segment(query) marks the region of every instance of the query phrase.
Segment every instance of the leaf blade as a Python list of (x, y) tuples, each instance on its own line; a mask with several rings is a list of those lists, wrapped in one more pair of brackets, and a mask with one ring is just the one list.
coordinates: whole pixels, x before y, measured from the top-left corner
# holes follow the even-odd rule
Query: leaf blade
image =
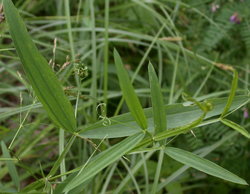
[[(107, 126), (103, 126), (103, 122), (99, 122), (89, 125), (79, 132), (80, 137), (88, 138), (101, 139), (105, 137), (108, 138), (124, 137), (132, 135), (138, 133), (140, 130), (130, 113), (126, 113), (121, 115), (110, 118), (111, 124)], [(179, 104), (165, 105), (166, 117), (169, 129), (178, 127), (183, 126), (194, 121), (199, 118), (202, 112), (199, 107), (195, 106), (184, 106), (180, 102)], [(227, 98), (219, 98), (215, 99), (208, 99), (213, 104), (214, 108), (206, 114), (206, 119), (208, 119), (221, 114), (225, 106)], [(235, 96), (234, 100), (230, 109), (231, 110), (237, 109), (241, 106), (245, 104), (249, 101), (249, 96)], [(148, 121), (148, 131), (153, 132), (152, 108), (147, 108), (143, 109)]]
[(250, 135), (248, 131), (244, 128), (236, 123), (234, 123), (234, 122), (227, 119), (221, 119), (221, 122), (227, 126), (235, 130), (240, 133), (244, 136), (248, 138), (250, 138)]
[(35, 92), (35, 93), (52, 120), (59, 126), (68, 131), (73, 132), (76, 128), (76, 121), (74, 115), (73, 109), (69, 101), (64, 94), (62, 87), (59, 82), (55, 75), (49, 66), (46, 60), (39, 52), (37, 48), (31, 39), (28, 33), (24, 23), (21, 18), (17, 10), (13, 4), (10, 0), (4, 0), (3, 2), (6, 19), (9, 26), (9, 30), (18, 54), (23, 65), (24, 70)]
[(153, 117), (155, 129), (155, 132), (158, 132), (166, 130), (167, 129), (166, 110), (165, 112), (163, 97), (161, 91), (160, 85), (156, 74), (152, 64), (150, 63), (149, 62), (148, 68), (148, 72), (149, 76), (151, 93), (151, 97), (153, 113)]
[[(20, 181), (18, 173), (14, 163), (14, 161), (13, 161), (9, 160), (11, 161), (6, 161), (7, 166), (9, 171), (9, 173), (15, 185), (18, 189), (19, 191), (20, 185)], [(2, 141), (1, 140), (1, 144), (3, 155), (6, 158), (11, 158), (10, 154), (4, 142)]]
[(165, 150), (165, 153), (172, 158), (179, 162), (189, 166), (213, 176), (229, 181), (235, 183), (244, 185), (248, 185), (248, 183), (243, 179), (234, 174), (229, 171), (210, 161), (194, 154), (180, 149), (171, 147), (167, 147)]
[[(125, 139), (117, 144), (104, 151), (93, 158), (84, 168), (84, 169), (67, 184), (63, 191), (67, 192), (75, 188), (86, 181), (91, 178), (106, 167), (114, 162), (120, 158), (125, 154), (135, 147), (143, 138), (144, 137), (144, 133), (139, 133)], [(67, 182), (67, 178), (65, 181)]]
[(123, 63), (119, 54), (115, 49), (114, 52), (114, 56), (116, 68), (119, 80), (119, 83), (124, 97), (130, 111), (137, 123), (143, 130), (147, 129), (147, 120), (143, 111), (142, 107), (138, 98), (135, 92), (128, 75), (126, 71), (123, 66)]
[(234, 98), (236, 91), (236, 90), (238, 86), (238, 73), (235, 69), (233, 72), (233, 79), (232, 81), (230, 93), (226, 104), (224, 109), (221, 115), (221, 118), (223, 118), (228, 112), (230, 108)]

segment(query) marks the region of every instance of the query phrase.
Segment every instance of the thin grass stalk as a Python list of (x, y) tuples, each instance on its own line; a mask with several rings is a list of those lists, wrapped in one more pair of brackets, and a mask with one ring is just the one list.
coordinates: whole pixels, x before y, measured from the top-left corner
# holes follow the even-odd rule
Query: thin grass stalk
[[(59, 154), (61, 155), (63, 153), (64, 149), (64, 138), (65, 138), (64, 134), (64, 130), (62, 129), (60, 129), (59, 134)], [(67, 171), (66, 170), (65, 158), (63, 158), (60, 164), (60, 173), (63, 174)], [(63, 175), (61, 178), (62, 182), (63, 181), (66, 179), (66, 175)]]
[(172, 78), (170, 91), (169, 98), (169, 104), (175, 103), (174, 102), (174, 95), (175, 85), (176, 79), (178, 68), (179, 64), (178, 66), (179, 60), (179, 50), (177, 53), (176, 62), (174, 64), (173, 76)]
[(158, 156), (157, 168), (156, 169), (154, 180), (151, 192), (151, 194), (155, 194), (157, 193), (157, 189), (159, 180), (162, 167), (164, 156), (164, 149), (161, 149)]
[(125, 161), (125, 160), (121, 158), (121, 161), (124, 166), (128, 172), (129, 176), (130, 176), (132, 181), (134, 184), (135, 188), (137, 192), (137, 194), (141, 194), (140, 188), (137, 182), (135, 177), (130, 168)]
[(68, 31), (68, 35), (70, 47), (71, 55), (72, 60), (75, 61), (75, 55), (74, 42), (72, 33), (72, 29), (70, 15), (70, 7), (69, 0), (64, 0), (65, 11), (66, 17), (67, 27)]
[(158, 42), (157, 44), (158, 58), (159, 63), (158, 64), (158, 76), (160, 87), (162, 83), (162, 79), (163, 75), (162, 77), (163, 71), (163, 58), (161, 46)]
[(109, 26), (109, 0), (105, 0), (105, 24), (104, 41), (104, 92), (103, 94), (104, 98), (104, 102), (107, 106), (108, 100), (107, 96), (108, 92), (108, 69), (109, 57), (108, 53), (109, 49), (109, 34), (108, 30)]
[(147, 165), (146, 161), (147, 162), (145, 158), (144, 153), (141, 153), (141, 157), (144, 162), (143, 165), (144, 173), (145, 177), (144, 175), (145, 181), (145, 193), (148, 194), (149, 192), (149, 174)]
[(104, 183), (100, 194), (105, 194), (107, 190), (109, 184), (113, 175), (115, 170), (116, 170), (117, 166), (117, 163), (115, 163), (110, 170), (107, 177), (106, 178), (105, 182)]
[[(90, 4), (90, 9), (91, 27), (91, 38), (92, 56), (92, 71), (91, 92), (90, 94), (94, 99), (97, 99), (97, 63), (96, 44), (96, 40), (95, 23), (95, 15), (94, 4), (94, 0), (89, 0)], [(96, 113), (97, 101), (95, 100), (93, 102), (92, 111), (92, 115), (94, 120), (96, 120)]]
[(200, 85), (198, 89), (196, 91), (194, 95), (194, 98), (196, 98), (199, 94), (206, 83), (210, 76), (214, 68), (214, 64), (213, 66), (212, 64), (206, 76), (203, 81)]
[[(145, 161), (146, 160), (147, 160), (156, 152), (154, 151), (150, 151), (152, 152), (148, 152), (145, 156), (145, 157), (138, 161), (135, 166), (131, 169), (131, 173), (134, 174), (141, 168)], [(113, 194), (118, 194), (122, 192), (124, 188), (129, 182), (131, 180), (131, 176), (129, 174), (124, 178), (123, 179), (113, 192)]]

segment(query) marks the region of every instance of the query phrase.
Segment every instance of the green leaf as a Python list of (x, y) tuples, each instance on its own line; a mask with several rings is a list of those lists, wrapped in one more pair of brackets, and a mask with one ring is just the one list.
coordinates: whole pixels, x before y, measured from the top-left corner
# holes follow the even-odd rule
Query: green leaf
[(225, 119), (221, 119), (221, 122), (227, 126), (233, 129), (234, 129), (243, 135), (248, 138), (250, 138), (250, 134), (249, 133), (246, 129), (241, 126), (237, 124), (232, 121)]
[(204, 119), (206, 115), (206, 113), (203, 113), (198, 119), (190, 123), (186, 124), (186, 125), (171, 129), (172, 130), (163, 131), (159, 133), (154, 136), (155, 141), (159, 141), (167, 138), (181, 134), (191, 130), (193, 128), (198, 126)]
[(152, 137), (148, 137), (146, 138), (135, 147), (135, 150), (141, 149), (141, 147), (143, 147), (151, 143), (153, 143), (153, 141), (160, 141), (166, 139), (170, 137), (176, 136), (187, 132), (196, 127), (202, 122), (205, 117), (206, 113), (203, 113), (198, 119), (190, 123), (183, 126), (182, 126), (168, 130), (162, 131), (154, 135), (152, 139)]
[(229, 181), (235, 183), (244, 185), (248, 185), (248, 183), (243, 179), (225, 169), (214, 163), (208, 160), (189, 152), (181, 149), (170, 147), (165, 148), (165, 153), (169, 156), (175, 160), (180, 162), (181, 163), (194, 168), (198, 170), (213, 176)]
[(114, 51), (114, 55), (115, 63), (119, 80), (119, 83), (124, 97), (127, 105), (137, 123), (143, 130), (147, 129), (147, 121), (141, 105), (139, 100), (136, 94), (129, 78), (128, 74), (125, 69), (123, 65), (123, 63), (119, 54), (115, 49)]
[[(137, 133), (141, 130), (136, 124), (131, 114), (132, 113), (127, 113), (121, 115), (110, 118), (111, 124), (107, 126), (104, 126), (102, 121), (89, 125), (79, 132), (79, 136), (86, 138), (103, 139), (104, 137), (109, 138), (123, 137), (132, 135)], [(178, 127), (187, 125), (196, 120), (201, 116), (202, 112), (199, 107), (194, 105), (190, 106), (184, 106), (180, 102), (179, 104), (165, 105), (166, 117), (169, 130)], [(227, 98), (216, 98), (207, 100), (213, 105), (213, 109), (207, 113), (205, 119), (208, 119), (221, 114), (226, 104)], [(249, 96), (243, 96), (236, 96), (233, 101), (232, 105), (229, 110), (233, 110), (238, 108), (249, 102)], [(152, 108), (143, 109), (148, 121), (148, 131), (153, 132), (154, 125), (153, 120), (153, 115)]]
[[(90, 162), (83, 166), (83, 167), (80, 171), (74, 178), (70, 177), (71, 181), (69, 181), (63, 191), (66, 192), (70, 191), (94, 176), (106, 167), (114, 162), (120, 158), (125, 154), (135, 147), (143, 138), (144, 137), (144, 133), (139, 133), (125, 139), (119, 143), (113, 146), (94, 157)], [(64, 181), (67, 182), (67, 179)]]
[(52, 120), (59, 126), (68, 131), (72, 132), (76, 130), (76, 118), (75, 120), (73, 109), (69, 101), (64, 94), (62, 87), (59, 82), (55, 74), (54, 74), (45, 58), (40, 54), (37, 48), (31, 39), (28, 33), (24, 23), (21, 18), (17, 10), (13, 4), (10, 0), (4, 0), (3, 2), (6, 19), (9, 26), (9, 30), (18, 54), (23, 65), (24, 70), (35, 93)]
[[(9, 173), (15, 185), (18, 189), (19, 191), (20, 185), (20, 181), (17, 170), (15, 166), (14, 161), (9, 160), (7, 161), (6, 162), (8, 168), (9, 172)], [(11, 158), (11, 157), (7, 148), (4, 142), (2, 140), (1, 144), (3, 156), (6, 158)]]
[(233, 79), (232, 81), (230, 93), (228, 98), (227, 103), (221, 115), (221, 118), (223, 118), (228, 112), (230, 108), (234, 98), (238, 84), (238, 73), (235, 69), (234, 72)]
[(160, 85), (156, 74), (152, 64), (150, 62), (148, 66), (148, 71), (150, 83), (151, 95), (152, 106), (153, 112), (153, 116), (154, 122), (155, 132), (158, 132), (166, 130), (167, 128), (166, 112), (165, 110), (163, 98), (161, 91)]

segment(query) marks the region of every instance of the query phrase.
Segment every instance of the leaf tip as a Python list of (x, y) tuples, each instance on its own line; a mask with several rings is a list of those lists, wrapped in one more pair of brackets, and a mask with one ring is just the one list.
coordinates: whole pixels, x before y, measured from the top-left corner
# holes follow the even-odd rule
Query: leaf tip
[(118, 52), (116, 48), (114, 48), (113, 51), (114, 56), (119, 54), (118, 53)]

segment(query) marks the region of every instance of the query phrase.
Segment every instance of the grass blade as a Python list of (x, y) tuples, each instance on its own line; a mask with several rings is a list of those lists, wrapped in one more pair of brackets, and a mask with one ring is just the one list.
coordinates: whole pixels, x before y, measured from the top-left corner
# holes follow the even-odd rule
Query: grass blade
[(157, 190), (156, 192), (159, 181), (161, 173), (163, 163), (164, 157), (164, 151), (162, 148), (159, 152), (158, 160), (157, 162), (157, 166), (154, 178), (154, 182), (152, 187), (151, 194), (156, 194), (157, 192)]
[(17, 10), (13, 4), (10, 0), (3, 0), (5, 15), (9, 26), (9, 30), (18, 54), (23, 65), (24, 70), (35, 92), (35, 93), (52, 120), (59, 126), (68, 131), (73, 132), (76, 128), (76, 121), (74, 116), (73, 109), (69, 101), (64, 94), (62, 87), (57, 78), (49, 66), (46, 60), (39, 52), (37, 48), (31, 39), (28, 33), (24, 23), (21, 18)]
[(221, 122), (227, 126), (233, 129), (234, 129), (240, 133), (244, 136), (248, 138), (250, 138), (250, 134), (249, 133), (246, 129), (239, 125), (235, 123), (234, 122), (227, 119), (221, 119)]
[(119, 83), (124, 97), (130, 111), (137, 123), (143, 130), (147, 129), (147, 121), (141, 105), (139, 100), (136, 94), (129, 78), (128, 74), (125, 69), (122, 62), (121, 58), (119, 54), (115, 49), (114, 51), (114, 55), (115, 63), (119, 80)]
[[(121, 142), (113, 146), (99, 154), (95, 157), (87, 164), (84, 167), (66, 186), (64, 189), (64, 192), (67, 192), (75, 188), (86, 181), (94, 176), (106, 167), (114, 162), (120, 158), (125, 154), (135, 147), (143, 138), (144, 137), (144, 133), (139, 133), (125, 139)], [(67, 178), (65, 181), (67, 182)]]
[[(19, 190), (20, 186), (20, 183), (18, 173), (14, 163), (14, 161), (9, 160), (7, 161), (6, 162), (7, 166), (9, 171), (9, 173), (14, 183), (18, 190)], [(7, 148), (4, 142), (2, 140), (1, 144), (3, 156), (6, 158), (11, 158), (11, 157)]]
[(203, 172), (216, 177), (235, 183), (244, 185), (248, 185), (248, 183), (243, 179), (225, 169), (214, 163), (201, 157), (187, 151), (185, 151), (181, 149), (170, 147), (165, 148), (165, 153), (172, 158), (177, 161), (178, 161), (183, 164), (187, 165), (196, 169)]
[(152, 106), (153, 112), (153, 116), (154, 122), (155, 132), (158, 132), (166, 130), (167, 129), (166, 110), (165, 112), (163, 97), (161, 91), (160, 85), (156, 74), (152, 64), (150, 62), (148, 66), (148, 71), (150, 83), (151, 95)]
[(221, 115), (221, 118), (223, 118), (228, 112), (230, 108), (234, 98), (238, 84), (238, 73), (235, 69), (234, 71), (233, 80), (231, 86), (231, 90), (228, 98), (227, 103)]

